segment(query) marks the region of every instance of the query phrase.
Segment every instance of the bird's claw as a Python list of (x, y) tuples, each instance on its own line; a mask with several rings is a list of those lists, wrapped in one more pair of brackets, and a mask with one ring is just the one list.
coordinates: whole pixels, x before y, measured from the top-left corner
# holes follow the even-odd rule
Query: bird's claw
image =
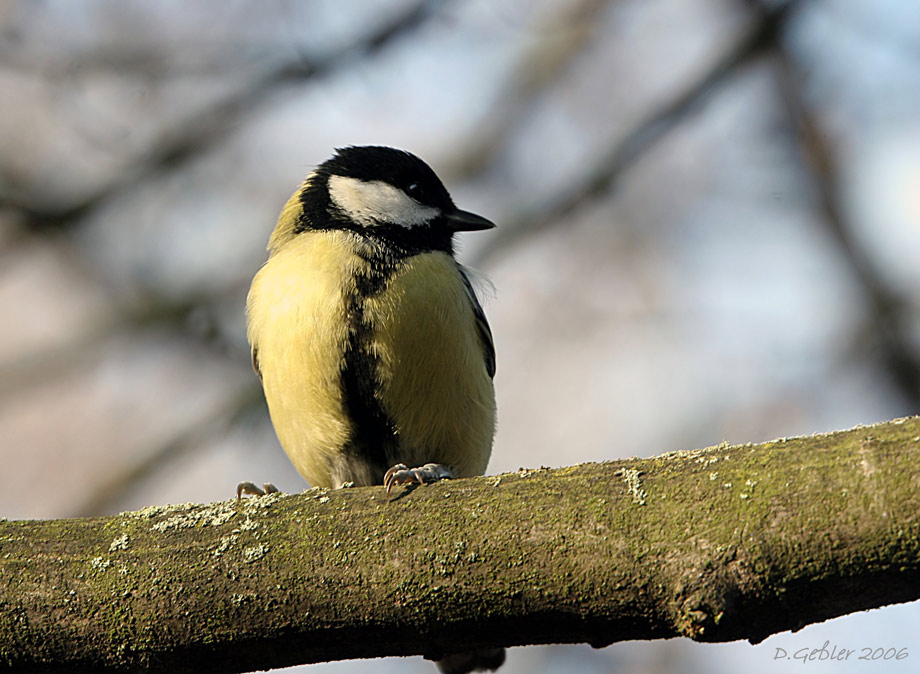
[(264, 483), (261, 488), (254, 483), (246, 481), (238, 484), (236, 490), (237, 496), (237, 500), (241, 500), (243, 494), (247, 494), (255, 496), (262, 496), (280, 491), (273, 483)]
[(394, 486), (413, 483), (426, 484), (444, 479), (449, 479), (453, 477), (453, 471), (447, 466), (442, 464), (430, 463), (411, 469), (401, 463), (393, 466), (385, 473), (384, 480), (387, 502), (389, 502), (391, 491)]

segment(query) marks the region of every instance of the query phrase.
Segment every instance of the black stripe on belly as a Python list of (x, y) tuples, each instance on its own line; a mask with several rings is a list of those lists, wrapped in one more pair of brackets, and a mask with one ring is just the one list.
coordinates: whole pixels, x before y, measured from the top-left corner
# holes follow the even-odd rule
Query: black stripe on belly
[(352, 457), (370, 465), (378, 473), (380, 483), (396, 452), (398, 439), (395, 423), (389, 418), (377, 395), (380, 385), (378, 368), (380, 359), (372, 352), (373, 329), (365, 316), (364, 306), (366, 299), (382, 292), (399, 265), (401, 259), (384, 248), (370, 245), (359, 253), (369, 266), (355, 275), (356, 284), (355, 293), (347, 298), (346, 314), (349, 326), (348, 336), (340, 378), (345, 410), (351, 425), (349, 442), (344, 451)]

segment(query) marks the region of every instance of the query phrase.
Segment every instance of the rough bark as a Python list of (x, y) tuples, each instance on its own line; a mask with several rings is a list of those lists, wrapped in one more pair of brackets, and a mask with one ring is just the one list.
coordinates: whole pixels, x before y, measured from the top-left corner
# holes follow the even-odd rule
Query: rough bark
[(602, 646), (618, 640), (686, 636), (700, 641), (761, 640), (771, 634), (859, 610), (920, 598), (920, 417), (837, 433), (741, 446), (721, 446), (660, 456), (452, 481), (406, 491), (387, 505), (382, 488), (323, 490), (222, 503), (153, 507), (108, 518), (0, 522), (0, 670), (47, 672), (239, 672), (335, 659), (421, 654), (431, 657), (472, 646), (581, 642)]

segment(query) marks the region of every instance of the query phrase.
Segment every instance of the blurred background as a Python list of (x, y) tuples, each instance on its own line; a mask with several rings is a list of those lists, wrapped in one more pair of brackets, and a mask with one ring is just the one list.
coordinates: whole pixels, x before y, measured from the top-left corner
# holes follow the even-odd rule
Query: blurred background
[[(499, 427), (490, 473), (841, 429), (920, 412), (920, 5), (914, 0), (505, 0), (230, 1), (4, 0), (0, 9), (0, 514), (11, 519), (109, 514), (153, 504), (227, 499), (239, 480), (272, 481), (291, 493), (306, 488), (275, 440), (245, 342), (243, 305), (278, 212), (305, 174), (343, 144), (386, 144), (411, 150), (435, 167), (459, 205), (499, 222), (497, 231), (463, 236), (460, 256), (495, 285), (484, 301), (497, 343)], [(779, 672), (801, 664), (775, 658), (776, 649), (912, 647), (907, 660), (885, 663), (886, 671), (912, 671), (919, 656), (917, 603), (858, 614), (770, 638), (762, 644), (701, 645), (687, 640), (514, 649), (503, 672)], [(297, 667), (304, 672), (433, 672), (432, 664), (416, 658)], [(809, 663), (808, 672), (870, 671), (874, 663)]]

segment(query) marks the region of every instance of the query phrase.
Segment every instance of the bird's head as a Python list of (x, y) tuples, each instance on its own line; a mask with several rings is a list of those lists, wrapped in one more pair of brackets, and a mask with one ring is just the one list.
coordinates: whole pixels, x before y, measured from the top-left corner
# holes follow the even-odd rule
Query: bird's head
[(312, 230), (349, 230), (410, 252), (429, 250), (452, 252), (452, 236), (459, 231), (476, 231), (495, 227), (491, 221), (456, 207), (442, 182), (427, 164), (411, 153), (384, 146), (350, 146), (337, 150), (335, 155), (318, 166), (307, 178), (285, 207), (269, 247), (273, 249), (302, 232)]

